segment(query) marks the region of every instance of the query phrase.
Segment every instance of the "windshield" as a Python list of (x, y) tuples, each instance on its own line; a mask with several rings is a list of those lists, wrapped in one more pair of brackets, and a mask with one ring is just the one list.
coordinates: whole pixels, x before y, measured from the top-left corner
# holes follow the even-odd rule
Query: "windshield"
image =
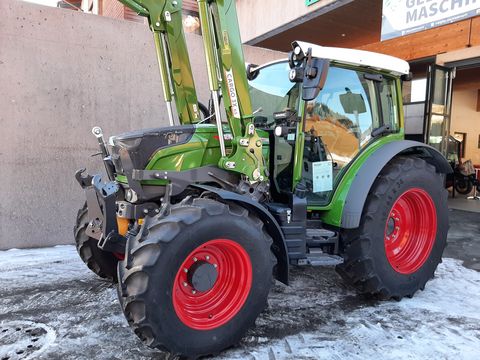
[(284, 62), (276, 63), (261, 69), (257, 77), (249, 82), (249, 88), (252, 101), (252, 106), (255, 110), (259, 108), (263, 109), (258, 115), (266, 117), (269, 125), (273, 125), (273, 113), (283, 111), (288, 108), (293, 109), (297, 109), (299, 91), (298, 90), (298, 84), (290, 82), (289, 77), (289, 73), (290, 69), (288, 63)]

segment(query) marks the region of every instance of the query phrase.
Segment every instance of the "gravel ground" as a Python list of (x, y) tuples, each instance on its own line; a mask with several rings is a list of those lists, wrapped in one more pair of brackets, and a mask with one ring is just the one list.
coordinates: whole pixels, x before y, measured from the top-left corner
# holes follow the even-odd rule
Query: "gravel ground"
[[(462, 230), (453, 226), (453, 246), (445, 253), (449, 256), (470, 245), (464, 239), (476, 234), (474, 246), (463, 260), (445, 258), (437, 271), (435, 279), (428, 283), (425, 291), (417, 293), (414, 298), (400, 301), (374, 302), (357, 295), (341, 281), (332, 266), (292, 268), (292, 284), (288, 287), (277, 283), (270, 294), (268, 307), (259, 318), (256, 325), (237, 346), (222, 353), (219, 359), (367, 359), (479, 359), (480, 349), (480, 273), (462, 266), (463, 261), (474, 269), (479, 261), (474, 257), (480, 245), (478, 226), (463, 237), (459, 236)], [(31, 359), (167, 359), (165, 354), (144, 347), (129, 328), (121, 312), (113, 285), (95, 277), (79, 259), (73, 246), (60, 246), (54, 248), (0, 251), (0, 360)], [(453, 215), (465, 220), (465, 214), (456, 211)]]

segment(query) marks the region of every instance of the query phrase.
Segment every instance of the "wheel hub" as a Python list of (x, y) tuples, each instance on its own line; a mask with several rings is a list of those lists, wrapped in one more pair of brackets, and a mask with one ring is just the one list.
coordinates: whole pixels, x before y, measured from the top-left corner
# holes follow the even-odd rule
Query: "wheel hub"
[(179, 319), (188, 327), (199, 330), (212, 330), (226, 323), (238, 313), (244, 304), (250, 292), (253, 275), (252, 266), (249, 255), (241, 245), (234, 241), (227, 239), (215, 239), (206, 242), (195, 249), (187, 256), (178, 270), (174, 281), (172, 299), (175, 311)]
[(206, 261), (196, 261), (190, 268), (187, 274), (188, 283), (193, 289), (197, 291), (204, 292), (210, 290), (214, 285), (218, 277), (217, 268), (212, 264)]
[(425, 190), (418, 188), (412, 188), (403, 193), (395, 202), (393, 205), (386, 222), (384, 240), (385, 250), (388, 261), (395, 271), (404, 274), (411, 274), (418, 270), (425, 262), (428, 258), (436, 238), (437, 219), (435, 205), (431, 197)]

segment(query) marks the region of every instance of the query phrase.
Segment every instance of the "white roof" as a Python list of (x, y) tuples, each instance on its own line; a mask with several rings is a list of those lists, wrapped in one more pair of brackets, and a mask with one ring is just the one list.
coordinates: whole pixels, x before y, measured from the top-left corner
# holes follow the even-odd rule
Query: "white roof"
[(393, 74), (398, 75), (408, 74), (410, 69), (408, 62), (398, 58), (391, 56), (367, 51), (352, 49), (332, 47), (325, 47), (301, 41), (295, 41), (295, 43), (301, 47), (302, 51), (306, 54), (309, 48), (311, 48), (313, 57), (328, 59), (334, 62), (344, 64), (361, 66), (373, 68), (379, 70), (387, 71)]

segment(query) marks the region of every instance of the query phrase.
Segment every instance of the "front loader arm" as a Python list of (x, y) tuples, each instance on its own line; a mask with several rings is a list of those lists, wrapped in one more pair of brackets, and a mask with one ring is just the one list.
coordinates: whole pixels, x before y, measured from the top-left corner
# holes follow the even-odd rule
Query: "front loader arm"
[[(236, 10), (235, 0), (197, 0), (198, 4), (204, 45), (207, 62), (210, 88), (214, 102), (218, 97), (218, 92), (220, 88), (223, 95), (223, 100), (228, 121), (233, 137), (231, 153), (227, 156), (223, 148), (222, 157), (219, 164), (220, 167), (244, 175), (249, 183), (262, 182), (268, 180), (266, 163), (262, 151), (262, 139), (258, 136), (253, 121), (253, 114), (245, 68), (245, 63)], [(223, 135), (220, 111), (216, 109), (217, 126), (221, 139)], [(224, 147), (221, 141), (221, 147)]]
[[(221, 153), (219, 167), (242, 175), (248, 183), (253, 184), (268, 181), (267, 165), (262, 151), (263, 142), (257, 133), (253, 121), (253, 114), (245, 68), (245, 64), (236, 10), (235, 0), (197, 0), (198, 5), (207, 65), (209, 82), (217, 124)], [(171, 102), (172, 96), (174, 96), (181, 124), (198, 122), (199, 116), (197, 99), (182, 23), (182, 0), (119, 0), (142, 16), (148, 17), (150, 26), (153, 32), (162, 79), (162, 84), (171, 124), (173, 125)], [(228, 122), (233, 137), (231, 151), (227, 154), (225, 146), (219, 99), (220, 90), (222, 94)]]
[(171, 104), (173, 98), (175, 102), (180, 124), (197, 123), (200, 119), (198, 102), (182, 23), (182, 0), (118, 0), (140, 15), (148, 18), (151, 29), (154, 35), (155, 46), (162, 79), (162, 86), (171, 126), (175, 124)]

